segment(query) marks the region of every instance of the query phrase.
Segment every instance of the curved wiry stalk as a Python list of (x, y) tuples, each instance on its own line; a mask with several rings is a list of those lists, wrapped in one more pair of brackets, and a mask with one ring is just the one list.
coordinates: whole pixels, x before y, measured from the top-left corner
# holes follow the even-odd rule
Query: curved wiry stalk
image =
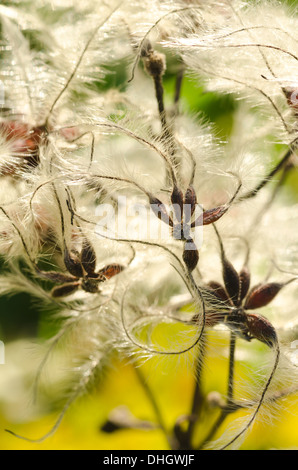
[(230, 446), (240, 437), (247, 431), (254, 421), (264, 401), (265, 397), (266, 394), (269, 388), (274, 376), (278, 366), (280, 357), (280, 348), (278, 342), (276, 345), (276, 355), (274, 365), (269, 377), (263, 390), (259, 401), (255, 411), (249, 421), (241, 431), (232, 439), (219, 450), (224, 450), (228, 447)]
[[(186, 284), (187, 287), (191, 295), (198, 296), (200, 300), (202, 307), (202, 323), (201, 330), (198, 337), (191, 346), (179, 351), (159, 351), (146, 347), (142, 345), (132, 338), (128, 330), (125, 322), (124, 313), (124, 306), (125, 298), (128, 292), (128, 288), (126, 289), (121, 302), (121, 318), (123, 327), (126, 335), (133, 344), (141, 349), (153, 354), (168, 355), (173, 355), (184, 354), (192, 349), (200, 342), (203, 337), (204, 332), (206, 323), (206, 311), (204, 298), (191, 273), (187, 270), (185, 268), (178, 256), (173, 253), (170, 249), (157, 243), (138, 240), (128, 239), (117, 239), (113, 238), (113, 240), (122, 242), (137, 243), (150, 246), (154, 246), (162, 249), (172, 256), (175, 260), (179, 264), (183, 274), (176, 270)], [(103, 235), (100, 235), (104, 238), (110, 238)]]
[[(296, 42), (298, 42), (296, 38), (293, 37), (293, 36), (283, 29), (279, 27), (275, 27), (259, 25), (260, 26), (254, 26), (248, 27), (242, 26), (244, 27), (219, 36), (213, 37), (214, 40), (220, 40), (233, 35), (238, 34), (242, 32), (250, 32), (250, 31), (262, 29), (270, 31), (276, 31), (281, 32), (287, 36), (292, 40)], [(239, 19), (241, 18), (237, 15)]]
[(119, 8), (122, 2), (122, 0), (111, 12), (94, 30), (91, 34), (80, 55), (75, 67), (63, 88), (57, 96), (52, 104), (52, 105), (45, 120), (45, 127), (48, 127), (49, 120), (52, 114), (55, 107), (69, 86), (71, 82), (75, 76), (89, 47), (91, 43), (95, 37), (98, 31), (111, 17)]
[(75, 308), (71, 307), (73, 310), (77, 311), (82, 314), (82, 315), (76, 317), (69, 320), (63, 328), (58, 333), (52, 340), (52, 342), (41, 362), (39, 366), (34, 380), (33, 389), (33, 401), (37, 402), (38, 388), (42, 372), (50, 356), (50, 355), (68, 330), (78, 323), (83, 320), (91, 314), (89, 313), (96, 311), (96, 315), (100, 309), (104, 307), (107, 303), (111, 301), (114, 294), (114, 291), (111, 296), (106, 300), (102, 303), (94, 307), (89, 308), (85, 310), (81, 309), (77, 310)]
[(196, 68), (201, 71), (205, 74), (209, 75), (239, 84), (256, 91), (262, 95), (266, 100), (268, 100), (271, 105), (278, 116), (285, 130), (288, 134), (290, 134), (290, 130), (287, 125), (282, 115), (277, 106), (274, 102), (272, 98), (261, 89), (243, 81), (242, 80), (220, 74), (218, 74), (209, 70), (207, 70), (197, 65)]
[[(193, 44), (187, 44), (187, 47), (200, 48), (205, 49), (203, 50), (223, 48), (221, 49), (230, 48), (243, 48), (247, 47), (266, 48), (276, 50), (285, 54), (289, 56), (295, 60), (298, 61), (298, 56), (292, 53), (277, 46), (259, 43), (249, 44), (251, 43), (245, 44), (226, 44), (218, 46), (218, 45), (205, 44), (200, 45), (195, 43)], [(180, 44), (181, 47), (183, 47), (183, 44)]]
[[(177, 351), (160, 351), (145, 346), (134, 339), (128, 329), (125, 322), (124, 312), (124, 308), (125, 298), (127, 294), (128, 290), (127, 288), (122, 298), (121, 305), (121, 320), (123, 328), (127, 337), (132, 344), (142, 350), (151, 354), (158, 355), (172, 356), (176, 355), (180, 355), (188, 352), (194, 348), (201, 340), (203, 335), (204, 329), (204, 323), (198, 336), (193, 343), (189, 346), (181, 350)], [(204, 300), (202, 298), (202, 303), (203, 311), (205, 312)], [(205, 314), (203, 312), (203, 317)]]
[(52, 427), (46, 434), (41, 437), (36, 439), (28, 438), (24, 436), (18, 434), (9, 429), (5, 429), (5, 433), (6, 432), (19, 439), (32, 443), (41, 443), (50, 437), (55, 434), (55, 433), (59, 427), (67, 411), (71, 405), (76, 399), (80, 395), (81, 391), (79, 390), (76, 394), (69, 399), (64, 406), (63, 409), (58, 417), (58, 418)]
[(130, 82), (134, 79), (135, 70), (137, 66), (141, 56), (142, 50), (146, 40), (151, 32), (152, 32), (157, 25), (167, 17), (176, 13), (182, 12), (186, 11), (201, 10), (201, 7), (191, 6), (192, 7), (179, 8), (171, 11), (165, 14), (158, 19), (149, 29), (143, 37), (137, 49), (137, 54), (133, 64), (131, 75), (131, 78), (127, 81)]

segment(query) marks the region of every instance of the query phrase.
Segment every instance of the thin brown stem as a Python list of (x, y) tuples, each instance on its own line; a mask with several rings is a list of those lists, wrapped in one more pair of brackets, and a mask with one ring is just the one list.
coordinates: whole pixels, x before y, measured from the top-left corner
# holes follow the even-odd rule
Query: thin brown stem
[[(170, 156), (174, 166), (178, 166), (178, 162), (176, 156), (176, 146), (173, 131), (168, 123), (164, 100), (163, 72), (152, 75), (154, 83), (155, 88), (155, 92), (158, 108), (162, 131), (161, 139), (167, 152)], [(168, 174), (167, 179), (170, 180), (170, 174)]]
[(181, 94), (182, 86), (184, 75), (184, 67), (181, 67), (177, 74), (176, 78), (175, 89), (174, 102), (175, 106), (176, 114), (178, 114), (178, 105), (180, 100)]
[(230, 339), (230, 344), (229, 363), (229, 367), (228, 386), (228, 390), (227, 401), (228, 405), (233, 401), (234, 393), (234, 374), (235, 358), (236, 340), (236, 336), (234, 332), (231, 332)]
[(164, 133), (167, 128), (167, 124), (166, 113), (164, 103), (164, 89), (161, 75), (157, 75), (153, 77), (154, 81), (156, 98), (158, 104), (158, 108), (161, 122), (163, 130)]

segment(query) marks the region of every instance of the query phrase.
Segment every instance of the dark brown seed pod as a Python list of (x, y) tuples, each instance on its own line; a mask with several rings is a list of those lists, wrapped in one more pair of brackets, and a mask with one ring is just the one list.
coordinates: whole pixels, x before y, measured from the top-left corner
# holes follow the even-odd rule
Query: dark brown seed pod
[(222, 256), (223, 277), (224, 281), (225, 288), (229, 296), (232, 301), (236, 306), (238, 305), (238, 301), (240, 288), (240, 280), (237, 272), (233, 266), (225, 257), (226, 256)]
[(174, 212), (176, 219), (179, 223), (182, 221), (183, 215), (183, 194), (181, 190), (176, 186), (175, 185), (171, 196), (171, 200)]
[(44, 271), (40, 270), (37, 268), (35, 268), (37, 273), (40, 278), (54, 282), (59, 284), (70, 283), (74, 282), (74, 281), (78, 279), (76, 277), (54, 271)]
[(153, 50), (150, 50), (143, 59), (145, 69), (148, 74), (149, 75), (154, 78), (156, 77), (160, 77), (165, 73), (166, 69), (166, 64), (165, 55), (161, 53), (157, 52)]
[(13, 175), (18, 170), (29, 170), (36, 167), (39, 163), (39, 147), (46, 133), (44, 126), (30, 128), (30, 126), (22, 122), (16, 121), (0, 122), (0, 133), (2, 133), (7, 142), (11, 144), (14, 157), (13, 162), (0, 167), (0, 176), (4, 176)]
[(64, 261), (66, 268), (70, 274), (71, 274), (77, 278), (82, 278), (84, 275), (83, 267), (82, 266), (81, 261), (77, 255), (73, 253), (69, 252), (69, 251), (66, 247), (64, 255)]
[(190, 220), (196, 208), (197, 200), (196, 193), (193, 187), (194, 186), (189, 186), (185, 194), (184, 202), (185, 208), (184, 206), (184, 211), (186, 215), (187, 219), (185, 222), (190, 222)]
[(172, 227), (173, 226), (173, 222), (168, 213), (164, 204), (157, 198), (150, 194), (149, 195), (149, 200), (151, 209), (158, 218), (165, 223)]
[(218, 299), (223, 301), (226, 302), (229, 300), (228, 296), (223, 286), (219, 283), (215, 281), (210, 281), (207, 286), (207, 290)]
[(197, 227), (195, 226), (208, 225), (214, 223), (220, 219), (227, 211), (229, 207), (225, 205), (226, 206), (221, 206), (211, 209), (204, 211), (191, 225), (192, 228)]
[(107, 280), (122, 272), (125, 268), (124, 266), (117, 264), (112, 264), (106, 266), (98, 272), (98, 274), (101, 278), (102, 276), (102, 280)]
[(245, 265), (240, 272), (239, 276), (240, 282), (240, 288), (239, 299), (241, 303), (246, 296), (248, 292), (250, 285), (250, 273), (247, 267)]
[(199, 259), (199, 253), (195, 244), (193, 240), (191, 239), (190, 239), (185, 242), (183, 256), (183, 260), (188, 270), (191, 272), (195, 269), (198, 263)]
[(270, 303), (279, 292), (285, 284), (279, 283), (269, 283), (267, 284), (259, 285), (253, 288), (249, 294), (245, 304), (245, 309), (249, 309), (247, 310), (263, 307)]
[(246, 320), (247, 328), (250, 336), (266, 344), (271, 347), (274, 347), (278, 341), (276, 332), (274, 328), (268, 320), (264, 317), (260, 315), (256, 314), (246, 314)]
[(220, 206), (209, 210), (206, 210), (203, 214), (203, 225), (208, 225), (217, 221), (226, 213), (229, 207), (225, 205), (224, 206)]
[(90, 243), (88, 239), (84, 238), (81, 254), (81, 262), (86, 272), (90, 275), (94, 274), (94, 273), (96, 266), (96, 254), (94, 249)]
[(61, 297), (67, 296), (73, 293), (79, 288), (80, 284), (79, 280), (78, 282), (67, 284), (65, 284), (61, 286), (53, 288), (51, 293), (52, 297), (56, 298)]

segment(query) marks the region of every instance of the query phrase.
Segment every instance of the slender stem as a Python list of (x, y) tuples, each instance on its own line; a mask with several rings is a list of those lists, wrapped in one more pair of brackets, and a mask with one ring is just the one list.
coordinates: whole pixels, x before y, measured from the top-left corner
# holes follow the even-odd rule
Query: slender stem
[(233, 403), (234, 391), (234, 376), (235, 356), (236, 340), (236, 336), (234, 332), (231, 332), (230, 341), (230, 345), (229, 366), (228, 387), (227, 404), (229, 405), (232, 401)]
[[(197, 415), (201, 409), (202, 407), (203, 402), (202, 385), (202, 378), (203, 364), (206, 353), (206, 340), (202, 340), (200, 347), (199, 354), (197, 361), (196, 370), (196, 383), (193, 397), (193, 401), (191, 411), (191, 415)], [(190, 424), (190, 428), (193, 427)]]
[(202, 375), (204, 363), (204, 359), (206, 354), (206, 339), (204, 338), (201, 342), (197, 358), (196, 367), (196, 379), (191, 408), (188, 428), (185, 434), (185, 438), (183, 440), (183, 445), (184, 449), (192, 450), (192, 440), (195, 427), (200, 415), (204, 401), (202, 390)]
[(156, 98), (157, 100), (159, 113), (162, 126), (163, 127), (163, 131), (167, 130), (167, 124), (166, 113), (164, 103), (164, 90), (163, 86), (162, 77), (161, 75), (156, 75), (153, 77), (154, 81)]
[[(172, 130), (169, 125), (167, 119), (165, 107), (164, 102), (164, 89), (163, 85), (162, 74), (158, 74), (153, 76), (156, 98), (158, 106), (159, 113), (162, 129), (162, 136), (161, 138), (165, 145), (166, 149), (171, 157), (174, 165), (177, 166), (178, 162), (175, 156), (176, 152), (176, 148), (174, 136)], [(168, 181), (170, 175), (168, 173)]]
[(184, 67), (181, 67), (177, 74), (175, 88), (174, 102), (176, 110), (176, 114), (178, 114), (178, 106), (181, 94), (182, 84), (184, 76)]
[(227, 405), (221, 412), (208, 434), (204, 440), (200, 445), (198, 449), (202, 449), (205, 444), (206, 443), (211, 440), (219, 428), (223, 423), (228, 415), (235, 410), (230, 406), (233, 404), (234, 388), (234, 374), (235, 356), (236, 340), (236, 336), (234, 332), (231, 332), (230, 341), (229, 366), (228, 382), (227, 399)]
[(65, 221), (62, 206), (54, 183), (52, 183), (52, 186), (54, 193), (58, 206), (60, 216), (61, 220), (61, 229), (62, 237), (64, 248), (65, 251), (67, 247), (66, 248), (65, 230)]

